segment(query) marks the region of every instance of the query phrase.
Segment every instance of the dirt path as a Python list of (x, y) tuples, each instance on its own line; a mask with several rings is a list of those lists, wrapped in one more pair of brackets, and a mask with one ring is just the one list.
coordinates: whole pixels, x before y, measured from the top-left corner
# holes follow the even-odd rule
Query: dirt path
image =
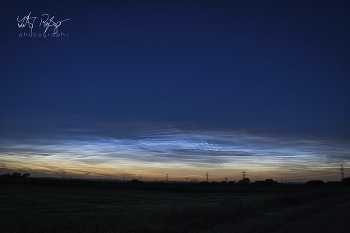
[(346, 232), (350, 232), (350, 200), (343, 203), (335, 205), (331, 207), (312, 214), (302, 219), (297, 220), (290, 223), (269, 233), (323, 233)]

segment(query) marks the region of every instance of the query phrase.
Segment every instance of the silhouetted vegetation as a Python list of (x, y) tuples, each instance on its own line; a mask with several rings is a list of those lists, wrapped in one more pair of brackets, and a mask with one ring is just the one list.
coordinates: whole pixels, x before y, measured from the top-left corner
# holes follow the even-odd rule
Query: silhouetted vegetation
[(276, 184), (274, 185), (279, 184), (278, 182), (273, 180), (274, 179), (266, 179), (265, 181), (265, 185), (270, 186)]
[(143, 181), (140, 181), (136, 179), (134, 179), (129, 182), (134, 183), (143, 183)]
[(274, 185), (278, 185), (281, 183), (277, 183), (279, 182), (272, 180), (274, 179), (267, 179), (264, 181), (256, 181), (252, 184), (257, 185), (270, 186)]
[(321, 180), (310, 180), (312, 181), (308, 181), (304, 184), (306, 185), (311, 186), (322, 186), (326, 184), (326, 183)]
[(237, 183), (240, 184), (246, 184), (244, 185), (250, 184), (250, 179), (249, 178), (245, 178), (241, 180)]
[(21, 173), (13, 172), (12, 175), (8, 173), (6, 174), (2, 174), (0, 177), (0, 179), (16, 179), (25, 178), (30, 176), (30, 173), (25, 173), (22, 175)]

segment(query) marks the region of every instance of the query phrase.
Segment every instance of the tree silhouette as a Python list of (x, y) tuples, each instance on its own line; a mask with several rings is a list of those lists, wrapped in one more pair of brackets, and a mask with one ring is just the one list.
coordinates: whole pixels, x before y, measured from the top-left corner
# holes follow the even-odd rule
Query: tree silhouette
[(249, 178), (245, 178), (241, 180), (237, 183), (242, 184), (250, 184), (250, 179)]
[(304, 184), (307, 185), (311, 186), (315, 186), (326, 185), (324, 184), (326, 183), (321, 180), (310, 180), (312, 181), (308, 181)]

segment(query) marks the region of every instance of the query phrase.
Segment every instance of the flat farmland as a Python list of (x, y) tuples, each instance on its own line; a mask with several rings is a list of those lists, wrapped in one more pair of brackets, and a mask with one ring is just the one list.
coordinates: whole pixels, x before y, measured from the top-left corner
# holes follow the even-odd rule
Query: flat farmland
[(25, 181), (8, 181), (0, 183), (0, 232), (7, 232), (233, 232), (267, 232), (301, 216), (313, 212), (349, 198), (350, 194), (349, 189), (345, 187), (312, 187), (285, 185), (268, 187), (248, 185), (244, 186), (221, 184), (157, 183), (146, 183), (61, 180), (41, 180), (29, 179)]

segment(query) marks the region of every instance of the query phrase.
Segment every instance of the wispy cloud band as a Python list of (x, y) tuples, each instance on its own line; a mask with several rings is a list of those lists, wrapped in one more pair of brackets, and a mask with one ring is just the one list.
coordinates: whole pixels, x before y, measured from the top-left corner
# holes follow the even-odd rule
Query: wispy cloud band
[(329, 166), (334, 167), (340, 163), (346, 163), (350, 161), (350, 144), (323, 140), (310, 140), (282, 137), (261, 136), (242, 132), (212, 131), (183, 131), (170, 129), (168, 130), (148, 130), (137, 131), (125, 137), (121, 135), (115, 137), (100, 135), (96, 136), (82, 135), (49, 140), (19, 141), (1, 140), (0, 145), (0, 155), (1, 165), (15, 167), (15, 163), (19, 168), (35, 166), (52, 170), (61, 170), (67, 172), (84, 173), (92, 171), (107, 174), (109, 168), (111, 173), (123, 172), (132, 174), (138, 173), (142, 170), (151, 176), (166, 168), (180, 174), (180, 170), (210, 170), (219, 174), (230, 170), (249, 169), (258, 176), (258, 173), (288, 173), (317, 170), (317, 168), (327, 170)]

